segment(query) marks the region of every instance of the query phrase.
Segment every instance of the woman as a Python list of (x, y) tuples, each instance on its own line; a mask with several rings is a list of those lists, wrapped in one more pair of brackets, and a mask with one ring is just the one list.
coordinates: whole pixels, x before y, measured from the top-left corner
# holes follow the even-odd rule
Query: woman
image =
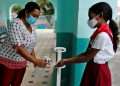
[(28, 2), (25, 6), (25, 8), (19, 12), (18, 17), (19, 18), (17, 18), (8, 24), (8, 29), (7, 31), (8, 37), (2, 45), (1, 44), (0, 51), (0, 86), (20, 86), (26, 69), (27, 60), (28, 61), (32, 62), (35, 66), (44, 67), (46, 67), (47, 63), (42, 59), (37, 59), (35, 55), (34, 49), (36, 42), (36, 40), (35, 35), (36, 37), (35, 31), (31, 26), (31, 24), (34, 24), (39, 16), (40, 14), (40, 9), (38, 5), (34, 2)]
[(118, 29), (115, 23), (112, 19), (112, 10), (108, 3), (102, 2), (100, 2), (93, 5), (93, 6), (89, 8), (89, 13), (88, 11), (89, 17), (88, 25), (93, 28), (97, 28), (96, 30), (91, 37), (90, 45), (86, 52), (77, 56), (68, 59), (64, 59), (59, 62), (58, 62), (56, 66), (58, 67), (62, 66), (66, 64), (77, 63), (88, 62), (82, 79), (80, 86), (112, 86), (111, 83), (111, 74), (108, 66), (108, 62), (114, 55), (117, 48), (118, 39), (117, 37), (118, 33)]

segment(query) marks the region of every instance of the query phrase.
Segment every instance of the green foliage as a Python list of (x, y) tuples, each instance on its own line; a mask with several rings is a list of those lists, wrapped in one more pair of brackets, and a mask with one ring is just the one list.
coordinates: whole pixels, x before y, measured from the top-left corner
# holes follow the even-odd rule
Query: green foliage
[(12, 12), (14, 12), (18, 13), (22, 8), (20, 5), (16, 4), (15, 3), (12, 7)]

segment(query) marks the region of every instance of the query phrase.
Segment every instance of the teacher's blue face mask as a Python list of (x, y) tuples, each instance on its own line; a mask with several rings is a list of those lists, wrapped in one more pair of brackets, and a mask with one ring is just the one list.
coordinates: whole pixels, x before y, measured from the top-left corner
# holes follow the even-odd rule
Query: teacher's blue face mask
[(37, 18), (36, 18), (31, 15), (27, 17), (26, 20), (29, 24), (34, 24), (37, 20)]

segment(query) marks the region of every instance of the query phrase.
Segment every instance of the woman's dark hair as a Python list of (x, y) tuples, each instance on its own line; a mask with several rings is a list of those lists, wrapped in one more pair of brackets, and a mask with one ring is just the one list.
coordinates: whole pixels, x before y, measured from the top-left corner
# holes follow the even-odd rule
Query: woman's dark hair
[(89, 9), (88, 15), (92, 14), (90, 13), (96, 13), (94, 14), (99, 15), (103, 17), (106, 22), (109, 21), (110, 21), (109, 24), (109, 26), (112, 32), (113, 36), (113, 47), (115, 52), (117, 50), (118, 40), (118, 27), (114, 20), (112, 18), (112, 9), (108, 3), (104, 2), (100, 2), (95, 4), (90, 8)]
[(21, 10), (18, 14), (18, 18), (21, 18), (26, 16), (25, 13), (30, 13), (36, 9), (40, 10), (40, 6), (35, 2), (28, 2), (25, 6), (25, 8)]
[(25, 18), (26, 14), (25, 16), (25, 9), (23, 9), (19, 11), (18, 14), (17, 18)]

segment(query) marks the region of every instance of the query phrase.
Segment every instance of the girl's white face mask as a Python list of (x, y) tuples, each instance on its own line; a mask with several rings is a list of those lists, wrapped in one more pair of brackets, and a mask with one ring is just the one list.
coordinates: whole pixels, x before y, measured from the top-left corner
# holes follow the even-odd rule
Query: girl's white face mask
[(94, 18), (93, 18), (90, 20), (88, 20), (88, 26), (92, 28), (96, 28), (95, 27), (98, 23), (97, 19), (96, 18), (95, 16)]

